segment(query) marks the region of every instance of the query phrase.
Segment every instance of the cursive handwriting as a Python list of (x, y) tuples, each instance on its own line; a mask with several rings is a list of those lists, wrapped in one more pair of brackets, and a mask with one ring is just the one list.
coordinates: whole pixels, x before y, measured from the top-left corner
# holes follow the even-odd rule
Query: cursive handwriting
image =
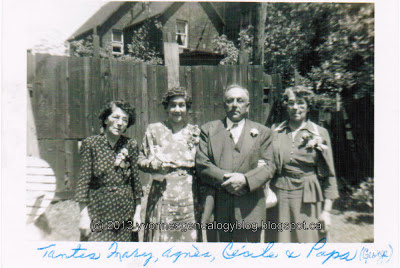
[(66, 258), (64, 259), (77, 258), (88, 258), (94, 260), (96, 260), (100, 258), (101, 254), (96, 255), (96, 253), (91, 253), (87, 254), (87, 249), (82, 247), (80, 243), (76, 248), (71, 249), (72, 253), (71, 254), (61, 253), (56, 253), (55, 249), (56, 245), (57, 244), (52, 244), (50, 245), (45, 247), (39, 248), (37, 248), (37, 250), (42, 251), (44, 251), (44, 255), (41, 257), (46, 258), (50, 258), (55, 259), (59, 258), (61, 259)]
[(329, 260), (332, 258), (334, 259), (338, 259), (346, 261), (351, 261), (355, 259), (357, 255), (357, 250), (352, 255), (349, 251), (347, 252), (341, 253), (335, 250), (329, 251), (322, 250), (326, 244), (326, 238), (322, 238), (312, 247), (307, 256), (308, 259), (311, 256), (320, 257), (325, 258), (322, 264), (324, 264)]
[(191, 261), (202, 258), (212, 262), (217, 259), (222, 260), (255, 259), (280, 259), (277, 257), (294, 260), (300, 260), (304, 261), (305, 259), (321, 261), (324, 264), (330, 261), (334, 260), (342, 262), (360, 262), (364, 264), (368, 264), (373, 261), (379, 264), (388, 263), (392, 258), (395, 251), (390, 244), (383, 248), (377, 248), (373, 245), (370, 246), (366, 245), (349, 249), (346, 245), (340, 245), (340, 250), (336, 244), (326, 244), (326, 238), (323, 238), (309, 248), (303, 248), (303, 250), (296, 250), (284, 244), (276, 244), (272, 242), (265, 244), (248, 244), (238, 243), (218, 244), (224, 247), (220, 255), (215, 255), (215, 248), (207, 251), (201, 249), (202, 246), (193, 244), (190, 246), (183, 244), (171, 246), (165, 245), (166, 250), (160, 249), (153, 251), (145, 251), (140, 249), (140, 244), (125, 244), (119, 245), (116, 241), (105, 245), (109, 247), (95, 250), (90, 248), (90, 244), (78, 244), (74, 247), (66, 249), (57, 246), (57, 244), (50, 244), (44, 247), (36, 248), (42, 258), (65, 261), (75, 259), (84, 259), (96, 261), (102, 258), (121, 262), (138, 258), (144, 261), (143, 266), (146, 266), (164, 259), (169, 260), (174, 263), (187, 259)]
[(365, 247), (362, 248), (360, 252), (360, 261), (365, 261), (363, 262), (367, 263), (369, 259), (377, 259), (377, 263), (380, 264), (385, 262), (385, 263), (389, 262), (393, 254), (393, 249), (391, 245), (389, 245), (390, 252), (390, 254), (388, 250), (378, 250), (372, 251)]
[[(110, 251), (109, 255), (107, 257), (108, 259), (113, 257), (119, 259), (121, 263), (123, 259), (136, 258), (137, 258), (141, 257), (146, 258), (143, 266), (146, 266), (153, 257), (153, 255), (151, 252), (147, 253), (146, 252), (140, 253), (138, 248), (132, 251), (126, 251), (122, 252), (118, 251), (118, 244), (117, 242), (113, 242), (109, 248), (108, 250)], [(154, 262), (155, 262), (159, 259), (155, 259)]]
[(215, 257), (213, 257), (213, 255), (208, 252), (202, 253), (201, 254), (199, 250), (196, 246), (192, 245), (192, 247), (196, 250), (193, 252), (188, 252), (178, 251), (174, 252), (173, 249), (175, 247), (172, 247), (166, 250), (162, 255), (162, 257), (167, 258), (174, 258), (173, 263), (175, 263), (180, 257), (189, 258), (201, 258), (199, 257), (206, 258), (211, 258), (210, 262), (214, 261)]
[(273, 242), (269, 243), (265, 249), (260, 253), (257, 254), (244, 249), (247, 247), (243, 244), (240, 249), (237, 249), (233, 246), (239, 246), (242, 244), (236, 245), (237, 244), (234, 245), (231, 241), (225, 248), (222, 253), (222, 256), (226, 259), (232, 259), (238, 257), (253, 258), (257, 258), (261, 257), (266, 258), (277, 258), (278, 254), (271, 252), (272, 247), (275, 246)]

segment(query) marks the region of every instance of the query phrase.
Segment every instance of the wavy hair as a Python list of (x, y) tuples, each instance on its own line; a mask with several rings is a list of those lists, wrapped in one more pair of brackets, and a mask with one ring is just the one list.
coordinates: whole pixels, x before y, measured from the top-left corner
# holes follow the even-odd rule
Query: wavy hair
[(174, 87), (170, 89), (169, 89), (164, 95), (162, 99), (162, 104), (166, 110), (168, 107), (168, 105), (171, 99), (178, 96), (181, 97), (183, 97), (186, 103), (187, 108), (190, 109), (192, 104), (192, 100), (191, 98), (184, 87)]
[(99, 115), (99, 119), (101, 120), (101, 124), (103, 128), (107, 127), (105, 122), (112, 112), (113, 107), (117, 107), (119, 108), (128, 114), (129, 119), (128, 120), (128, 124), (127, 128), (128, 128), (135, 123), (136, 117), (135, 108), (129, 104), (129, 103), (122, 100), (113, 100), (105, 104), (101, 111)]

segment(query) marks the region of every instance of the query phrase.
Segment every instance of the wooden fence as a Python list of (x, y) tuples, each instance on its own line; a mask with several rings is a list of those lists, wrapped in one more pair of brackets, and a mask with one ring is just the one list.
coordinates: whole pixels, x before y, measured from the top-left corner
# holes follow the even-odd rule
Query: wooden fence
[[(78, 142), (86, 137), (99, 133), (100, 129), (99, 112), (106, 101), (114, 99), (124, 99), (135, 106), (137, 115), (136, 124), (127, 131), (127, 136), (135, 138), (140, 144), (146, 128), (148, 124), (166, 119), (166, 113), (161, 104), (162, 97), (167, 88), (167, 68), (163, 66), (153, 66), (109, 59), (83, 58), (52, 56), (45, 54), (37, 54), (33, 56), (28, 54), (28, 81), (33, 112), (39, 144), (40, 157), (48, 162), (55, 172), (57, 180), (57, 197), (63, 199), (70, 198), (78, 177), (79, 167), (79, 161)], [(232, 83), (237, 83), (249, 89), (251, 102), (250, 119), (264, 124), (269, 116), (273, 102), (280, 93), (281, 87), (279, 75), (265, 75), (261, 66), (250, 66), (237, 65), (233, 66), (190, 66), (180, 67), (180, 85), (186, 87), (193, 99), (193, 104), (190, 113), (190, 122), (200, 125), (208, 121), (224, 117), (223, 94), (225, 88)]]

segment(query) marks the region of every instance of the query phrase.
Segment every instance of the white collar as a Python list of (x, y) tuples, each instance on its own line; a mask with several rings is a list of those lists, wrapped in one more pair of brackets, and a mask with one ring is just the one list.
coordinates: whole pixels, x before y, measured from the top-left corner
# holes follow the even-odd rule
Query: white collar
[(235, 123), (231, 121), (227, 116), (226, 118), (227, 126), (227, 130), (230, 130), (232, 128), (233, 124), (238, 124), (238, 128), (239, 130), (243, 129), (245, 122), (245, 118), (244, 118), (240, 121), (239, 122), (235, 122)]

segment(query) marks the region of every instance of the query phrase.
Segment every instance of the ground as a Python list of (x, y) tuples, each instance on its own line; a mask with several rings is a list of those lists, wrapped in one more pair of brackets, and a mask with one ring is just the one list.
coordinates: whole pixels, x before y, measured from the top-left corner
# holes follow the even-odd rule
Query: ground
[[(374, 242), (374, 236), (373, 213), (356, 207), (351, 209), (344, 205), (350, 199), (346, 198), (341, 198), (337, 203), (332, 211), (332, 225), (329, 234), (329, 242), (352, 243)], [(38, 224), (44, 232), (42, 232), (42, 240), (65, 241), (75, 241), (79, 239), (78, 221), (79, 221), (78, 205), (73, 201), (63, 201), (49, 206), (45, 213), (44, 217), (40, 218)], [(144, 219), (144, 213), (146, 206), (147, 195), (149, 187), (145, 187), (145, 192), (146, 196), (143, 198), (142, 209), (142, 219)], [(139, 234), (139, 240), (142, 241), (143, 235), (143, 230)], [(47, 225), (45, 224), (47, 218)]]

